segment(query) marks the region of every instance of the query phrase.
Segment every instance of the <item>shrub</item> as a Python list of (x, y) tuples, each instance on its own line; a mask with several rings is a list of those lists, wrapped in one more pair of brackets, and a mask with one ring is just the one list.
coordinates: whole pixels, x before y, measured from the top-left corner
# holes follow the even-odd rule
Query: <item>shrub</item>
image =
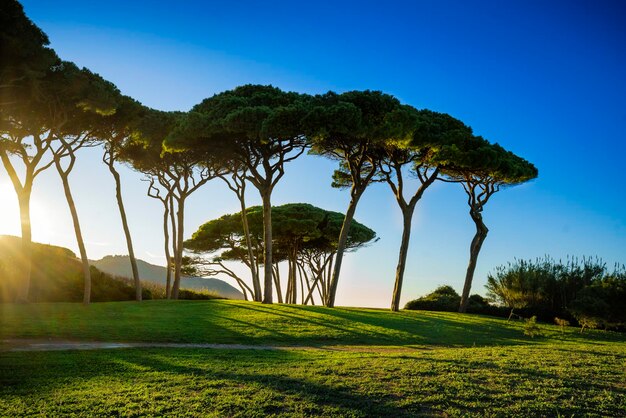
[(179, 289), (179, 299), (192, 300), (200, 300), (221, 299), (225, 299), (216, 293), (212, 291), (205, 290), (189, 289)]
[(410, 301), (405, 305), (405, 309), (414, 310), (448, 311), (451, 312), (458, 311), (461, 298), (459, 294), (450, 286), (445, 285), (437, 288), (436, 290), (429, 294), (420, 298)]
[(537, 321), (537, 317), (536, 316), (532, 316), (531, 318), (524, 320), (526, 321), (524, 327), (524, 335), (530, 336), (532, 339), (533, 337), (541, 335), (541, 331), (539, 327), (536, 322)]

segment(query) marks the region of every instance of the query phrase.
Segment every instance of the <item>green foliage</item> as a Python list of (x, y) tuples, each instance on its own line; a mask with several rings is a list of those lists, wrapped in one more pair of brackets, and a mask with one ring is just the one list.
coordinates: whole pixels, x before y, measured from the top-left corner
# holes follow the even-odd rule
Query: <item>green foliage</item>
[(221, 299), (225, 299), (216, 293), (208, 290), (188, 289), (182, 288), (179, 292), (179, 299), (190, 300), (204, 300)]
[(513, 185), (525, 182), (537, 177), (538, 171), (535, 166), (524, 159), (506, 150), (498, 144), (493, 144), (479, 136), (468, 135), (461, 141), (456, 141), (450, 145), (442, 148), (437, 154), (435, 160), (442, 167), (442, 171), (452, 179), (462, 182), (473, 182), (477, 184), (492, 183), (506, 185)]
[(606, 326), (621, 327), (624, 323), (624, 314), (620, 309), (624, 304), (620, 302), (626, 293), (623, 289), (626, 275), (621, 267), (610, 273), (601, 259), (581, 258), (569, 258), (564, 262), (546, 258), (535, 260), (518, 260), (505, 266), (500, 266), (488, 275), (486, 287), (490, 298), (498, 303), (511, 309), (515, 309), (526, 314), (534, 314), (545, 321), (549, 321), (556, 316), (566, 319), (572, 319), (572, 313), (577, 320), (584, 317), (589, 321), (591, 317), (595, 318), (596, 325), (602, 324)]
[(407, 302), (404, 309), (415, 310), (419, 310), (442, 311), (453, 312), (457, 311), (461, 298), (459, 294), (450, 286), (446, 285), (437, 288), (436, 290), (429, 294), (420, 298)]
[(571, 304), (570, 310), (581, 326), (583, 328), (596, 328), (600, 327), (609, 328), (622, 328), (626, 327), (626, 286), (626, 275), (622, 270), (596, 280), (588, 286), (581, 290)]
[[(331, 251), (336, 248), (336, 241), (343, 222), (344, 215), (336, 212), (329, 211), (304, 203), (294, 203), (272, 207), (272, 223), (275, 257), (287, 253), (290, 248), (303, 249), (317, 249)], [(201, 225), (189, 240), (185, 241), (185, 248), (198, 252), (212, 253), (223, 250), (218, 257), (225, 259), (244, 261), (247, 256), (240, 213), (226, 215)], [(263, 215), (261, 206), (254, 206), (246, 210), (248, 222), (253, 244), (257, 246), (256, 250), (262, 249), (263, 233)], [(348, 236), (348, 248), (354, 250), (375, 239), (376, 235), (374, 231), (355, 221)]]
[(58, 62), (58, 58), (53, 50), (48, 47), (49, 41), (47, 35), (30, 20), (24, 13), (22, 5), (17, 0), (3, 0), (0, 11), (0, 107), (4, 110), (4, 106), (8, 106), (13, 109), (20, 107), (27, 103), (37, 94), (39, 85), (48, 70)]
[(524, 329), (524, 335), (531, 336), (529, 337), (534, 338), (536, 336), (540, 336), (541, 334), (541, 330), (539, 326), (537, 325), (536, 320), (537, 322), (537, 318), (536, 316), (532, 316), (532, 317), (525, 320)]

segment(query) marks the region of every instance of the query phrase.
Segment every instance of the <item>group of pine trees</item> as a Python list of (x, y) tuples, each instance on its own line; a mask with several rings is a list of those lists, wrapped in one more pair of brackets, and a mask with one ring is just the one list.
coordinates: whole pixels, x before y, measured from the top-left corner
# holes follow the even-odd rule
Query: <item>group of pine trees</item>
[[(529, 162), (473, 133), (471, 128), (447, 114), (412, 107), (385, 93), (370, 90), (312, 95), (283, 91), (273, 86), (245, 85), (207, 98), (187, 112), (166, 112), (147, 108), (98, 75), (59, 58), (49, 46), (48, 37), (25, 16), (21, 5), (16, 0), (3, 1), (0, 18), (0, 159), (16, 191), (20, 208), (22, 235), (22, 266), (15, 279), (14, 300), (28, 301), (32, 246), (29, 206), (33, 184), (39, 174), (50, 167), (58, 171), (72, 217), (85, 277), (84, 303), (90, 303), (89, 264), (69, 180), (80, 148), (100, 144), (104, 161), (115, 180), (117, 201), (133, 270), (137, 300), (141, 300), (141, 287), (123, 200), (118, 164), (126, 164), (150, 178), (148, 194), (163, 204), (164, 249), (168, 263), (167, 296), (176, 300), (185, 263), (184, 248), (210, 252), (217, 243), (201, 243), (203, 234), (211, 227), (209, 221), (186, 244), (183, 226), (187, 198), (207, 182), (221, 178), (240, 201), (241, 211), (229, 220), (237, 240), (230, 250), (230, 260), (240, 260), (249, 266), (251, 285), (236, 279), (252, 300), (272, 303), (275, 288), (280, 286), (277, 263), (283, 261), (290, 263), (286, 293), (278, 290), (279, 302), (297, 303), (299, 278), (301, 303), (311, 303), (316, 290), (325, 306), (334, 307), (344, 252), (374, 238), (373, 232), (353, 220), (359, 200), (371, 182), (386, 182), (395, 196), (403, 216), (404, 224), (391, 308), (398, 311), (414, 210), (426, 190), (437, 180), (460, 184), (467, 194), (471, 217), (476, 226), (460, 307), (465, 311), (478, 255), (488, 231), (481, 214), (490, 197), (502, 187), (521, 183), (537, 177), (537, 169)], [(272, 218), (283, 216), (290, 208), (272, 208), (271, 198), (289, 163), (306, 152), (338, 162), (331, 186), (348, 189), (351, 199), (344, 215), (306, 207), (317, 224), (304, 231), (290, 230), (280, 223), (294, 220), (288, 216), (278, 223)], [(248, 209), (245, 200), (246, 186), (258, 190), (263, 205)], [(417, 190), (407, 190), (406, 175), (413, 175), (420, 181)]]

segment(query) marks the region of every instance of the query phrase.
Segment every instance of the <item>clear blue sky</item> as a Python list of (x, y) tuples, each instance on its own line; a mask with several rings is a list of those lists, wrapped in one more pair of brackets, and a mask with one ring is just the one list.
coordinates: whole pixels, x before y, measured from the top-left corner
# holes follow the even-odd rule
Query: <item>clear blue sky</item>
[[(273, 84), (284, 89), (312, 93), (370, 88), (387, 92), (416, 107), (449, 113), (473, 127), (475, 132), (532, 161), (539, 169), (539, 178), (532, 183), (500, 192), (492, 198), (483, 215), (490, 232), (480, 256), (473, 290), (482, 293), (487, 273), (498, 265), (517, 258), (532, 258), (548, 254), (558, 258), (568, 255), (601, 255), (608, 263), (626, 262), (626, 187), (625, 183), (626, 123), (626, 6), (620, 1), (434, 1), (274, 2), (111, 1), (105, 2), (25, 0), (26, 14), (47, 33), (60, 56), (88, 68), (115, 83), (123, 92), (152, 107), (165, 110), (186, 110), (212, 94), (246, 83)], [(462, 189), (440, 183), (426, 193), (416, 212), (403, 302), (445, 283), (461, 290), (473, 228)], [(365, 193), (355, 217), (378, 232), (380, 242), (348, 257), (339, 288), (338, 304), (388, 307), (390, 299), (401, 229), (399, 209), (386, 186), (377, 184)], [(114, 200), (112, 181), (99, 160), (99, 150), (86, 150), (72, 178), (91, 258), (125, 251)], [(274, 203), (307, 202), (332, 210), (345, 211), (348, 193), (329, 188), (333, 163), (308, 156), (291, 165), (274, 195)], [(75, 249), (69, 216), (55, 174), (50, 171), (35, 186), (34, 238)], [(145, 185), (137, 174), (127, 170), (123, 172), (139, 257), (163, 264), (159, 204), (145, 197)], [(204, 221), (238, 209), (236, 200), (220, 183), (214, 183), (192, 198), (186, 223), (187, 237)], [(2, 210), (14, 221), (0, 225), (0, 232), (17, 233), (16, 202), (10, 198)], [(0, 189), (5, 197), (9, 191), (5, 172), (0, 172)]]

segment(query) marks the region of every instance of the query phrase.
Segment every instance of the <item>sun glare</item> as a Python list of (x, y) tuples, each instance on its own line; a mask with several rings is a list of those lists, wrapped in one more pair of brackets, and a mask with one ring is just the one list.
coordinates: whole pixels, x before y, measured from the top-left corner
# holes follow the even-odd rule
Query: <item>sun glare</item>
[[(4, 181), (0, 183), (0, 196), (2, 196), (2, 204), (0, 204), (0, 235), (8, 235), (21, 236), (20, 219), (18, 201), (11, 183)], [(49, 243), (54, 235), (51, 223), (51, 217), (46, 208), (46, 204), (33, 195), (31, 198), (31, 220), (33, 240), (45, 243)]]

